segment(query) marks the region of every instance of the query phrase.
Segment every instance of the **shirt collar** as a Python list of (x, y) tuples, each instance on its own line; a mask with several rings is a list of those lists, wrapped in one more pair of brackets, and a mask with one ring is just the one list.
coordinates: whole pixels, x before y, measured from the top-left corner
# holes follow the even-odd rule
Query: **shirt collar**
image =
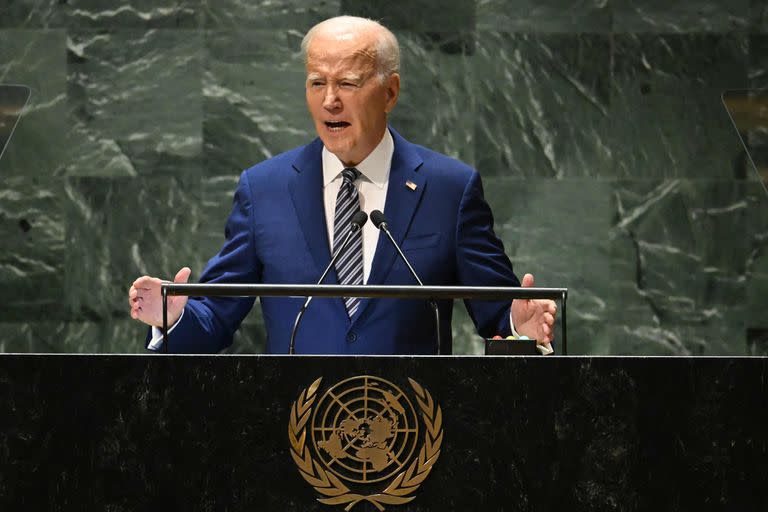
[[(381, 141), (367, 157), (355, 167), (364, 177), (375, 185), (380, 189), (383, 189), (387, 182), (394, 150), (394, 142), (391, 134), (387, 128)], [(345, 167), (343, 163), (332, 153), (323, 146), (322, 153), (323, 175), (323, 185), (325, 187), (340, 176), (341, 172)]]

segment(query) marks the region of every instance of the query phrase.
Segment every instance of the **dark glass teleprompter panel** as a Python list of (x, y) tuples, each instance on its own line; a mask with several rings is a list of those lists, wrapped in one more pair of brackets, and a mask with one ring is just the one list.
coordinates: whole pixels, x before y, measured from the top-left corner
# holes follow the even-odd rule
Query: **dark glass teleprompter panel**
[(20, 85), (8, 85), (0, 84), (0, 158), (1, 158), (23, 113), (25, 105), (29, 99), (31, 92), (28, 86)]
[(729, 90), (724, 92), (722, 96), (724, 105), (739, 135), (741, 141), (746, 151), (747, 160), (746, 165), (751, 167), (757, 174), (764, 187), (768, 193), (768, 89), (760, 90)]
[(496, 340), (492, 339), (485, 339), (485, 355), (506, 355), (529, 356), (535, 356), (540, 354), (536, 347), (536, 340), (520, 340), (500, 339)]

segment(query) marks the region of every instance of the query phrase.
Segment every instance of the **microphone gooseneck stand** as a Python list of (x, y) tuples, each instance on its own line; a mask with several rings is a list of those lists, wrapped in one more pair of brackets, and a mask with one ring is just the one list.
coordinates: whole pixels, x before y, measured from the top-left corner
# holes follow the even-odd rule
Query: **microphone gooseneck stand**
[[(424, 286), (417, 274), (388, 229), (386, 218), (382, 212), (378, 210), (374, 210), (371, 214), (370, 218), (376, 227), (385, 233), (401, 258), (405, 263), (410, 272), (420, 286)], [(436, 325), (437, 356), (441, 354), (441, 342), (440, 315), (437, 303), (434, 299), (428, 299), (429, 304), (432, 306), (434, 312)]]
[[(330, 262), (317, 282), (318, 285), (322, 283), (327, 274), (347, 247), (353, 235), (359, 231), (368, 220), (368, 216), (364, 211), (359, 211), (352, 216), (350, 228), (342, 244), (336, 254), (332, 258)], [(289, 355), (295, 355), (295, 338), (302, 318), (313, 297), (309, 296), (304, 303), (296, 317), (292, 331), (289, 344)]]

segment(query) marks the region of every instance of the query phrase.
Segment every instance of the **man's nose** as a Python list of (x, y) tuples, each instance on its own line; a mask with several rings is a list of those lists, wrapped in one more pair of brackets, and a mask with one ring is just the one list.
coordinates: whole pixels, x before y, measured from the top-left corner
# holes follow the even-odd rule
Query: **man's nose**
[(324, 97), (323, 102), (323, 107), (330, 111), (339, 109), (341, 105), (337, 90), (335, 87), (329, 84), (326, 88)]

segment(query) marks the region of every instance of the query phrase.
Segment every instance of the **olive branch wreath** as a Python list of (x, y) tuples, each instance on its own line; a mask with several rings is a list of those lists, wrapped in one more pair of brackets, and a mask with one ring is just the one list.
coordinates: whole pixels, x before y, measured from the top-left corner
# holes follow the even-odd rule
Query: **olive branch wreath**
[(288, 431), (292, 457), (298, 468), (302, 477), (319, 493), (327, 497), (318, 499), (319, 502), (329, 505), (347, 505), (344, 510), (348, 511), (357, 504), (364, 501), (370, 502), (380, 511), (385, 511), (384, 505), (398, 505), (407, 503), (416, 498), (412, 494), (416, 491), (429, 474), (440, 453), (440, 449), (443, 439), (441, 408), (433, 400), (429, 392), (412, 379), (408, 379), (415, 393), (426, 429), (425, 440), (416, 459), (409, 465), (408, 469), (398, 474), (382, 492), (366, 495), (354, 493), (337, 477), (331, 472), (326, 470), (312, 457), (307, 442), (307, 425), (322, 377), (316, 380), (300, 394), (298, 399), (291, 407)]

